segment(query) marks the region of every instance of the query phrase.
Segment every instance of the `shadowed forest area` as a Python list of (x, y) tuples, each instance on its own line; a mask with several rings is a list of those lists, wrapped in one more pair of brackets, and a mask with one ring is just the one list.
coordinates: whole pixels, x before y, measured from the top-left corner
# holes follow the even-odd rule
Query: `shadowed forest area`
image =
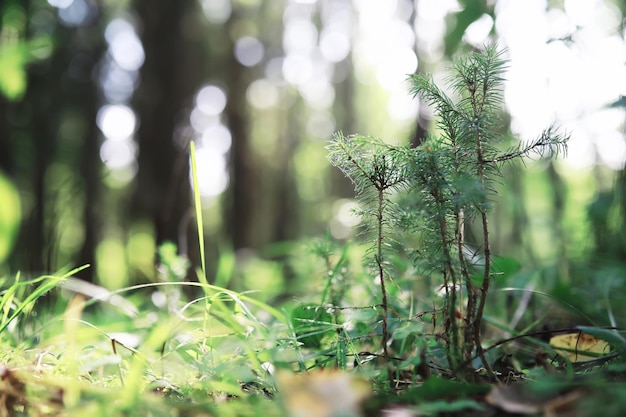
[[(268, 415), (318, 416), (401, 415), (562, 415), (561, 400), (581, 416), (602, 405), (606, 415), (622, 415), (626, 401), (607, 405), (606, 396), (623, 397), (626, 301), (626, 142), (624, 136), (626, 81), (625, 4), (616, 0), (448, 0), (6, 0), (0, 3), (0, 335), (3, 348), (0, 391), (0, 415), (77, 415), (92, 409), (103, 415), (253, 415), (264, 406)], [(501, 388), (527, 381), (545, 383), (548, 398), (523, 397)], [(43, 384), (30, 375), (32, 364), (47, 382)], [(600, 348), (582, 348), (581, 335)], [(347, 373), (314, 373), (320, 369), (337, 369)], [(113, 414), (105, 412), (111, 399), (116, 398)], [(337, 384), (332, 394), (318, 388)]]

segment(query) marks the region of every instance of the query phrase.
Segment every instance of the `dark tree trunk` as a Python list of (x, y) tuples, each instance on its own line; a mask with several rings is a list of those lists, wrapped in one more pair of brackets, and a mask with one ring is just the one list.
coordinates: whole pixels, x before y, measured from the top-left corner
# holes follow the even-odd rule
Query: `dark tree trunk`
[[(355, 133), (355, 118), (356, 112), (354, 100), (355, 94), (355, 81), (351, 55), (349, 55), (346, 60), (338, 64), (337, 71), (347, 74), (344, 80), (336, 85), (337, 99), (334, 104), (333, 113), (336, 115), (337, 129), (348, 135)], [(354, 188), (351, 182), (340, 170), (331, 169), (331, 191), (333, 195), (343, 197), (354, 197)]]
[[(94, 82), (88, 85), (79, 101), (84, 102), (83, 117), (87, 120), (84, 140), (81, 149), (77, 150), (78, 156), (77, 170), (82, 179), (83, 185), (82, 189), (84, 202), (83, 213), (84, 240), (78, 256), (78, 267), (89, 263), (91, 267), (81, 271), (81, 278), (91, 282), (93, 281), (96, 264), (96, 249), (101, 239), (102, 213), (99, 209), (102, 203), (101, 199), (102, 187), (100, 174), (102, 165), (99, 155), (100, 143), (100, 134), (94, 122), (98, 111), (98, 96)], [(93, 62), (97, 62), (100, 54), (92, 56)]]
[[(18, 249), (21, 256), (17, 266), (22, 270), (36, 274), (49, 273), (53, 262), (50, 256), (54, 235), (50, 222), (46, 220), (52, 205), (48, 198), (49, 192), (46, 186), (46, 176), (57, 147), (57, 133), (60, 97), (61, 95), (59, 82), (50, 82), (50, 80), (61, 80), (66, 66), (64, 50), (57, 50), (50, 60), (32, 68), (28, 76), (28, 87), (23, 100), (16, 108), (20, 118), (24, 118), (23, 137), (29, 141), (28, 149), (23, 148), (18, 163), (22, 164), (23, 185), (28, 188), (32, 197), (32, 207), (23, 220)], [(64, 34), (64, 28), (56, 32), (61, 38)]]
[(157, 244), (169, 241), (180, 243), (179, 238), (187, 239), (188, 211), (190, 205), (188, 141), (192, 138), (177, 134), (177, 128), (181, 125), (184, 109), (189, 107), (195, 90), (201, 82), (198, 70), (202, 70), (199, 64), (202, 52), (192, 49), (193, 42), (183, 34), (189, 33), (191, 19), (185, 19), (192, 14), (198, 3), (194, 0), (167, 0), (156, 2), (152, 0), (136, 0), (135, 5), (141, 20), (140, 34), (146, 57), (141, 72), (141, 83), (137, 91), (135, 103), (140, 123), (138, 134), (139, 153), (138, 158), (138, 171), (133, 202), (133, 216), (138, 219), (147, 218), (154, 224)]
[[(230, 158), (231, 183), (230, 188), (230, 200), (225, 206), (224, 216), (227, 234), (231, 236), (234, 249), (255, 247), (258, 242), (254, 232), (255, 220), (255, 215), (261, 208), (258, 198), (263, 198), (261, 178), (265, 175), (257, 168), (257, 162), (251, 147), (248, 129), (248, 121), (246, 91), (249, 83), (245, 68), (234, 58), (229, 38), (225, 36), (225, 41), (229, 43), (229, 47), (225, 49), (226, 55), (224, 61), (226, 65), (222, 70), (227, 84), (228, 102), (225, 110), (228, 127), (232, 136), (232, 144)], [(238, 20), (238, 16), (234, 14), (228, 23), (226, 31)]]
[[(411, 138), (411, 147), (415, 148), (421, 145), (426, 139), (431, 121), (429, 117), (427, 116), (425, 111), (420, 110), (416, 121), (416, 125)], [(418, 100), (417, 96), (415, 99)]]
[(14, 172), (13, 153), (13, 147), (11, 143), (11, 139), (12, 133), (9, 119), (12, 106), (6, 99), (0, 96), (0, 173), (10, 176)]

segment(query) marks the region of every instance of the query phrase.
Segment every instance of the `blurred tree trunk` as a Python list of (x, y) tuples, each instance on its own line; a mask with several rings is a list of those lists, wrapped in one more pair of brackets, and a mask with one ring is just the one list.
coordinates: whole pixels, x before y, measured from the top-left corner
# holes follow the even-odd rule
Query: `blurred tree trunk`
[[(351, 50), (345, 60), (337, 64), (337, 71), (347, 74), (344, 80), (335, 85), (336, 91), (336, 99), (333, 108), (333, 114), (336, 115), (336, 125), (341, 126), (341, 130), (346, 134), (355, 134), (355, 124), (356, 112), (354, 100), (355, 100), (355, 73), (352, 61), (352, 52)], [(332, 195), (342, 197), (354, 197), (354, 187), (350, 180), (340, 170), (332, 169), (330, 174), (331, 178)]]
[(570, 277), (569, 264), (567, 258), (567, 244), (568, 238), (563, 222), (565, 212), (567, 196), (567, 187), (563, 179), (556, 169), (554, 161), (550, 160), (547, 167), (548, 182), (552, 190), (553, 199), (552, 204), (552, 221), (551, 223), (556, 241), (556, 264), (559, 268), (560, 278), (567, 282)]
[(83, 135), (84, 139), (81, 143), (81, 148), (76, 151), (77, 157), (76, 170), (82, 181), (82, 190), (84, 203), (83, 208), (83, 218), (84, 240), (78, 255), (78, 266), (88, 264), (92, 265), (80, 273), (83, 279), (93, 282), (96, 260), (96, 249), (101, 240), (103, 219), (100, 209), (102, 203), (101, 196), (103, 190), (101, 178), (102, 164), (99, 154), (100, 149), (101, 135), (95, 122), (99, 106), (99, 94), (94, 80), (97, 63), (104, 52), (104, 46), (101, 42), (97, 48), (91, 49), (87, 65), (83, 70), (83, 88), (76, 89), (77, 97), (77, 103), (80, 107), (76, 109), (85, 123)]
[(260, 210), (260, 206), (255, 199), (259, 197), (261, 173), (256, 166), (256, 162), (250, 143), (250, 139), (248, 130), (247, 103), (245, 95), (248, 83), (244, 82), (245, 76), (244, 69), (234, 58), (231, 52), (226, 68), (230, 69), (227, 76), (228, 102), (225, 110), (228, 127), (231, 131), (232, 139), (231, 158), (230, 162), (231, 170), (231, 203), (226, 205), (225, 219), (227, 224), (226, 228), (233, 242), (233, 247), (237, 249), (255, 246), (254, 225), (253, 219), (256, 211)]
[(46, 197), (45, 178), (46, 172), (51, 162), (51, 158), (56, 149), (56, 129), (52, 122), (55, 118), (50, 114), (59, 97), (58, 84), (46, 83), (46, 79), (52, 72), (54, 79), (59, 79), (62, 71), (61, 64), (57, 59), (53, 59), (50, 65), (50, 71), (43, 74), (31, 73), (25, 99), (21, 106), (24, 113), (31, 112), (28, 136), (31, 140), (30, 171), (26, 174), (29, 179), (33, 205), (23, 224), (20, 242), (19, 253), (26, 254), (27, 258), (22, 261), (20, 267), (34, 273), (50, 272), (50, 260), (46, 260), (51, 243), (49, 239), (51, 234), (45, 219), (50, 202)]
[(13, 152), (13, 147), (11, 143), (12, 135), (9, 119), (13, 108), (13, 105), (4, 98), (0, 96), (0, 173), (7, 175), (11, 177), (14, 171)]
[(262, 209), (261, 199), (266, 195), (263, 191), (262, 179), (265, 174), (258, 167), (258, 162), (251, 145), (249, 130), (249, 117), (246, 93), (250, 81), (248, 72), (235, 58), (233, 54), (233, 42), (229, 35), (243, 18), (241, 8), (235, 8), (230, 18), (221, 34), (223, 43), (217, 52), (221, 56), (223, 67), (216, 70), (226, 82), (228, 98), (225, 110), (226, 122), (232, 136), (232, 144), (230, 156), (230, 190), (229, 199), (224, 206), (224, 217), (226, 233), (232, 240), (233, 249), (256, 247), (261, 243), (260, 238), (262, 234), (256, 232), (255, 228), (262, 224), (256, 225), (257, 216)]
[[(296, 174), (293, 168), (294, 157), (298, 144), (298, 137), (304, 129), (299, 122), (296, 117), (287, 117), (285, 132), (281, 135), (279, 151), (277, 155), (278, 170), (276, 180), (276, 186), (273, 192), (275, 199), (275, 203), (272, 215), (273, 228), (271, 238), (271, 242), (278, 242), (296, 239), (300, 236), (299, 223), (300, 214), (306, 210), (298, 205), (303, 203), (298, 197), (298, 192), (296, 180)], [(298, 109), (303, 110), (301, 101), (296, 102), (294, 113), (298, 113)]]
[(605, 265), (610, 264), (616, 260), (626, 260), (626, 237), (624, 233), (626, 225), (626, 172), (623, 168), (615, 174), (614, 184), (611, 189), (597, 192), (595, 198), (587, 207), (587, 214), (591, 228), (591, 236), (593, 240), (594, 248), (591, 252), (590, 265)]
[(137, 136), (139, 148), (137, 177), (133, 201), (133, 216), (137, 219), (147, 218), (154, 224), (157, 245), (167, 241), (181, 243), (179, 238), (189, 239), (188, 226), (190, 202), (188, 151), (188, 143), (191, 138), (178, 130), (183, 122), (184, 110), (190, 106), (195, 91), (201, 81), (203, 51), (187, 35), (195, 29), (192, 16), (199, 14), (196, 0), (165, 0), (156, 2), (152, 0), (136, 0), (134, 4), (141, 21), (140, 35), (145, 53), (145, 62), (141, 70), (141, 82), (136, 93), (135, 108), (138, 114), (140, 124)]
[[(28, 74), (28, 88), (22, 101), (5, 105), (11, 120), (3, 120), (3, 147), (9, 154), (3, 156), (3, 165), (10, 169), (24, 196), (30, 196), (16, 249), (11, 260), (12, 268), (37, 274), (53, 272), (60, 267), (77, 264), (93, 264), (98, 232), (98, 223), (93, 215), (99, 193), (99, 136), (95, 124), (98, 102), (97, 87), (92, 76), (98, 60), (104, 49), (98, 20), (72, 29), (58, 24), (53, 35), (58, 46), (48, 60), (31, 64)], [(63, 232), (60, 218), (63, 210), (73, 210), (84, 206), (83, 216), (84, 238), (83, 242), (65, 242), (80, 247), (79, 253), (66, 253), (60, 258), (61, 237)], [(58, 184), (50, 173), (53, 166), (62, 167), (71, 174), (66, 183)], [(25, 10), (30, 15), (38, 12), (39, 8), (28, 3)], [(91, 280), (91, 268), (82, 272), (81, 277)], [(63, 207), (62, 202), (68, 199), (77, 202), (71, 207)], [(31, 28), (27, 28), (27, 37), (31, 36)]]

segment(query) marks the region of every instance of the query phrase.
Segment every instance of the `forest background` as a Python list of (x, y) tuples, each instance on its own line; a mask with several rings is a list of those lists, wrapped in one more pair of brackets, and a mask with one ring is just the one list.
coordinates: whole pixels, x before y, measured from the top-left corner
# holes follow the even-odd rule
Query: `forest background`
[(509, 61), (504, 93), (509, 144), (532, 139), (553, 122), (571, 134), (568, 156), (555, 161), (537, 159), (504, 166), (509, 180), (500, 184), (493, 214), (493, 253), (514, 258), (528, 270), (540, 271), (542, 289), (580, 305), (593, 291), (600, 301), (609, 289), (624, 285), (626, 189), (624, 123), (626, 79), (623, 2), (608, 0), (522, 1), (496, 0), (317, 0), (6, 0), (0, 14), (0, 275), (20, 271), (31, 276), (90, 263), (78, 276), (110, 289), (159, 280), (155, 262), (173, 252), (164, 242), (174, 242), (178, 254), (198, 267), (199, 253), (190, 193), (189, 141), (196, 141), (209, 282), (215, 281), (219, 263), (229, 258), (235, 272), (228, 285), (239, 290), (262, 290), (263, 298), (307, 292), (308, 282), (300, 282), (284, 259), (300, 250), (295, 242), (327, 235), (340, 242), (355, 236), (354, 187), (327, 161), (326, 143), (335, 131), (373, 135), (392, 143), (419, 144), (433, 127), (431, 110), (408, 94), (407, 73), (433, 73), (437, 81), (445, 78), (453, 55), (495, 41), (505, 49)]

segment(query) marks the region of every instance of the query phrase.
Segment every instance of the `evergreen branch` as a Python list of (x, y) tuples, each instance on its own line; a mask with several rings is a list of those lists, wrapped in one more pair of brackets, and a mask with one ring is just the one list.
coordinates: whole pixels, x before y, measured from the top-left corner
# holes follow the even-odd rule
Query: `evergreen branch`
[(485, 163), (499, 163), (526, 156), (535, 153), (540, 157), (544, 157), (545, 153), (549, 151), (551, 155), (558, 156), (559, 152), (565, 154), (567, 150), (567, 144), (571, 135), (555, 132), (555, 126), (551, 126), (544, 130), (540, 136), (531, 142), (525, 145), (520, 144), (520, 146), (504, 154), (492, 159), (486, 160)]
[(457, 106), (452, 101), (434, 82), (433, 78), (420, 74), (412, 74), (408, 76), (411, 83), (410, 94), (414, 97), (419, 96), (427, 104), (435, 106), (436, 112), (443, 118), (449, 115), (458, 113)]

